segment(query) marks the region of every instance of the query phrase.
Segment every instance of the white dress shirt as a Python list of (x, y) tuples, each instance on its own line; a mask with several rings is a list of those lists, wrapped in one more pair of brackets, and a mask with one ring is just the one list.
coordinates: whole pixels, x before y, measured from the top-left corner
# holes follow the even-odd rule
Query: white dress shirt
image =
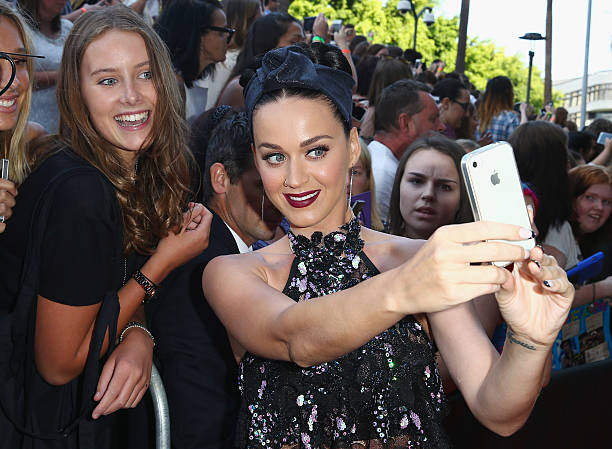
[(239, 250), (240, 255), (241, 254), (252, 251), (252, 248), (248, 246), (228, 224), (224, 222), (224, 223), (230, 231), (236, 243)]
[(376, 193), (376, 200), (381, 220), (388, 221), (389, 217), (389, 211), (390, 201), (394, 180), (398, 165), (398, 160), (389, 148), (385, 145), (378, 141), (374, 140), (367, 146), (371, 154), (372, 166), (372, 176), (374, 177)]

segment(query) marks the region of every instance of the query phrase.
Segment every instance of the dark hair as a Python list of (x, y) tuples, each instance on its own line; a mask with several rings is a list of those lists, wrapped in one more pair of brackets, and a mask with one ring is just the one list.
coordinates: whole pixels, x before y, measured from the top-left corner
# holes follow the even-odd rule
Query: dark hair
[(445, 98), (449, 98), (449, 100), (454, 101), (459, 97), (462, 90), (467, 90), (465, 86), (462, 82), (457, 79), (451, 78), (446, 78), (436, 84), (432, 92), (432, 95), (439, 98), (440, 102)]
[(287, 33), (289, 26), (293, 23), (301, 24), (298, 20), (289, 14), (284, 12), (271, 12), (255, 20), (248, 32), (244, 45), (237, 58), (236, 64), (230, 76), (231, 79), (242, 74), (243, 71), (253, 64), (258, 56), (262, 56), (268, 51), (276, 48), (282, 36)]
[(370, 105), (376, 105), (377, 102), (384, 88), (392, 84), (396, 81), (404, 79), (413, 79), (412, 70), (410, 64), (406, 60), (388, 57), (384, 57), (379, 59), (372, 77), (368, 94), (368, 100)]
[(372, 55), (376, 56), (378, 52), (384, 49), (386, 49), (386, 46), (382, 44), (374, 44), (369, 46), (366, 52), (367, 55)]
[(475, 137), (472, 131), (472, 124), (471, 122), (474, 116), (477, 112), (476, 106), (471, 102), (469, 102), (466, 109), (466, 114), (462, 119), (459, 127), (456, 131), (456, 138), (461, 139), (474, 140)]
[[(38, 11), (40, 0), (19, 0), (16, 2), (20, 7), (20, 9), (26, 14), (23, 14), (27, 21), (31, 24), (35, 30), (40, 30), (40, 22), (39, 18)], [(54, 33), (58, 33), (61, 29), (61, 13), (55, 16), (51, 21), (50, 25), (51, 29)]]
[(201, 36), (208, 32), (207, 28), (212, 24), (212, 16), (215, 10), (222, 10), (221, 4), (216, 0), (173, 0), (163, 11), (154, 28), (168, 48), (174, 68), (179, 72), (185, 84), (189, 88), (193, 87), (193, 82), (205, 73), (215, 70), (212, 63), (201, 72), (199, 72), (201, 40)]
[(251, 132), (245, 112), (241, 112), (223, 120), (216, 126), (208, 144), (203, 168), (202, 191), (202, 200), (208, 204), (214, 193), (211, 182), (210, 169), (213, 164), (219, 163), (223, 165), (231, 184), (236, 184), (244, 172), (255, 167), (250, 145), (251, 141)]
[(551, 226), (559, 226), (570, 218), (571, 208), (569, 201), (569, 183), (567, 171), (568, 157), (567, 138), (563, 130), (554, 124), (543, 121), (532, 121), (520, 125), (511, 135), (508, 140), (513, 148), (521, 180), (529, 184), (534, 191), (539, 201), (539, 207), (535, 218), (535, 222), (540, 232), (538, 238), (540, 242), (544, 240)]
[(412, 49), (406, 49), (404, 52), (404, 58), (414, 64), (415, 63), (417, 59), (422, 59), (422, 54), (419, 52)]
[[(307, 89), (293, 88), (284, 88), (262, 95), (253, 110), (253, 114), (260, 107), (268, 103), (277, 101), (281, 98), (288, 97), (297, 97), (301, 98), (323, 100), (332, 108), (334, 115), (342, 125), (346, 136), (349, 136), (352, 124), (346, 121), (341, 112), (332, 100), (319, 91)], [(302, 48), (307, 57), (316, 64), (322, 65), (345, 72), (352, 76), (352, 71), (350, 65), (339, 48), (332, 45), (317, 42), (311, 44), (299, 43), (295, 45)], [(241, 84), (244, 80), (245, 84), (255, 75), (255, 70), (246, 70), (241, 78)]]
[(417, 81), (434, 86), (437, 82), (438, 81), (434, 73), (428, 70), (425, 70), (416, 76), (415, 79)]
[[(597, 118), (590, 123), (585, 129), (590, 132), (597, 138), (601, 132), (605, 132), (612, 133), (612, 121), (602, 118)], [(598, 155), (603, 149), (603, 144), (594, 143), (594, 148), (596, 152), (594, 156)]]
[(420, 100), (419, 92), (430, 92), (429, 87), (422, 83), (412, 80), (399, 80), (384, 88), (380, 97), (376, 104), (375, 123), (374, 131), (385, 131), (389, 132), (396, 128), (397, 122), (400, 114), (406, 113), (410, 116), (417, 114), (425, 107)]
[(387, 48), (389, 57), (390, 56), (396, 58), (402, 58), (404, 53), (402, 49), (400, 47), (393, 45), (388, 45)]
[(370, 55), (367, 55), (367, 51), (370, 45), (368, 41), (366, 40), (364, 41), (359, 42), (354, 46), (354, 50), (351, 50), (352, 54), (352, 57), (357, 58), (360, 60)]
[(208, 110), (199, 115), (190, 123), (189, 132), (189, 147), (198, 166), (200, 175), (193, 180), (194, 184), (192, 188), (193, 192), (198, 192), (200, 202), (204, 202), (201, 197), (204, 193), (203, 178), (203, 174), (205, 170), (205, 162), (208, 145), (215, 129), (221, 122), (237, 113), (231, 106), (223, 105)]
[(375, 56), (367, 55), (361, 58), (356, 68), (357, 76), (358, 83), (356, 92), (360, 95), (364, 97), (368, 97), (369, 92), (372, 81), (373, 75), (375, 71), (380, 58)]
[(504, 111), (513, 111), (514, 93), (512, 82), (507, 76), (498, 76), (488, 80), (485, 91), (482, 96), (479, 104), (480, 128), (480, 132), (484, 133), (491, 123), (492, 119), (500, 113)]
[(584, 156), (591, 148), (593, 144), (594, 138), (593, 134), (591, 132), (584, 130), (586, 131), (570, 131), (568, 134), (568, 148), (582, 154), (584, 158)]
[(561, 127), (565, 127), (567, 122), (568, 114), (568, 110), (562, 107), (559, 107), (555, 109), (555, 123)]
[(245, 42), (247, 34), (253, 23), (257, 14), (261, 9), (261, 5), (260, 0), (226, 0), (225, 5), (225, 10), (229, 27), (236, 29), (231, 42), (231, 48), (241, 49)]
[(361, 35), (356, 35), (351, 41), (349, 45), (349, 50), (353, 53), (356, 47), (360, 44), (364, 42), (367, 44), (367, 39), (365, 36)]
[(461, 159), (465, 154), (465, 150), (457, 143), (439, 134), (431, 134), (433, 135), (418, 139), (410, 145), (399, 161), (393, 185), (390, 202), (389, 213), (391, 228), (391, 234), (398, 235), (404, 235), (405, 228), (405, 224), (400, 211), (400, 186), (408, 159), (418, 150), (435, 150), (451, 158), (454, 164), (458, 174), (460, 182), (460, 198), (459, 207), (454, 219), (453, 224), (465, 223), (473, 221), (473, 217), (469, 203), (469, 199), (464, 185), (461, 167)]

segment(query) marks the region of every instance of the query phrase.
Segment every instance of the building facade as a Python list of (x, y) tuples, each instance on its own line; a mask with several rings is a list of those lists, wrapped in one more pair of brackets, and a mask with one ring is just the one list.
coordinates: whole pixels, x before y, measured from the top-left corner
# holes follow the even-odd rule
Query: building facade
[[(587, 106), (586, 108), (587, 112), (586, 123), (587, 125), (596, 118), (604, 118), (612, 121), (612, 70), (608, 70), (594, 73), (589, 75), (586, 100)], [(563, 106), (567, 109), (569, 114), (568, 119), (580, 125), (580, 120), (582, 93), (582, 77), (555, 82), (553, 84), (553, 89), (559, 91), (564, 95)]]

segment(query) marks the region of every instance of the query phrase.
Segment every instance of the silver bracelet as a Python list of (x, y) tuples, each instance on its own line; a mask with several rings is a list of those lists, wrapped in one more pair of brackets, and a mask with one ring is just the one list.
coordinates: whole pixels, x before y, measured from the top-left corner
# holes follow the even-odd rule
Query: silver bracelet
[(121, 343), (124, 339), (125, 334), (129, 329), (136, 328), (142, 329), (151, 339), (153, 343), (154, 347), (155, 345), (155, 340), (152, 334), (145, 326), (140, 323), (136, 321), (131, 321), (126, 324), (119, 337), (119, 343)]

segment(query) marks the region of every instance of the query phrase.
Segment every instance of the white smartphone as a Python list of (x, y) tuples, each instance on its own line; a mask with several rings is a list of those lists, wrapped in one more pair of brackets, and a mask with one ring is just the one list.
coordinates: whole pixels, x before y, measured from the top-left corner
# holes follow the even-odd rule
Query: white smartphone
[[(461, 165), (464, 179), (474, 217), (478, 221), (489, 221), (517, 225), (531, 230), (531, 226), (524, 198), (517, 167), (512, 147), (506, 142), (497, 142), (471, 152), (462, 157)], [(520, 241), (503, 241), (512, 244), (519, 245), (529, 250), (534, 249), (536, 239), (532, 239)], [(492, 262), (498, 266), (506, 266), (511, 262)]]
[(598, 144), (605, 145), (606, 138), (607, 139), (612, 139), (612, 133), (604, 132), (600, 132), (597, 141)]

